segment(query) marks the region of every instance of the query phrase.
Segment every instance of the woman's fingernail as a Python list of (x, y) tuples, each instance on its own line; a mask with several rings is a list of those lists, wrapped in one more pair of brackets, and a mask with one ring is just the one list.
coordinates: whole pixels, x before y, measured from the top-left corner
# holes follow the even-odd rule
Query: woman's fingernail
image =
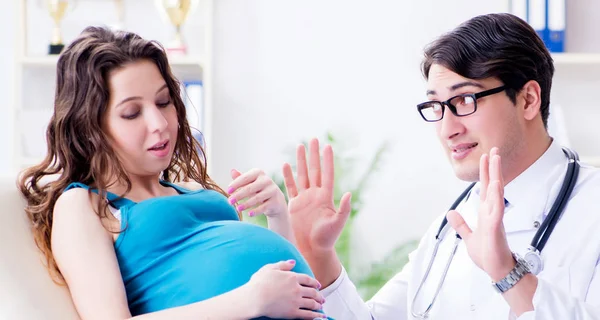
[(295, 260), (292, 259), (285, 261), (290, 264), (294, 264), (295, 262)]
[(256, 214), (252, 211), (251, 211), (247, 214), (251, 217), (252, 217)]
[(237, 202), (235, 198), (230, 198), (229, 201), (232, 205)]
[(317, 280), (317, 288), (320, 289), (321, 287), (320, 281), (319, 283)]
[(236, 190), (232, 187), (231, 187), (226, 191), (230, 194), (232, 193)]
[(244, 209), (244, 205), (240, 205), (237, 207), (238, 211), (243, 211)]

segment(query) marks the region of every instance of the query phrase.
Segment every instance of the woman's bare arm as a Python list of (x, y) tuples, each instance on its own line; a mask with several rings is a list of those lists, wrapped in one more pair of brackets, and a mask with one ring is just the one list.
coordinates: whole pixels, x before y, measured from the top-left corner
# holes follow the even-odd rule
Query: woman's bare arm
[[(72, 189), (61, 195), (55, 206), (53, 219), (52, 248), (56, 262), (68, 286), (77, 311), (83, 320), (106, 319), (122, 320), (131, 318), (124, 286), (115, 253), (113, 239), (93, 210), (87, 189)], [(242, 287), (217, 297), (189, 305), (138, 316), (134, 319), (144, 320), (151, 319), (157, 320), (164, 319), (246, 319), (259, 316), (256, 304), (251, 301), (251, 292), (246, 286)], [(237, 308), (231, 308), (234, 302)]]

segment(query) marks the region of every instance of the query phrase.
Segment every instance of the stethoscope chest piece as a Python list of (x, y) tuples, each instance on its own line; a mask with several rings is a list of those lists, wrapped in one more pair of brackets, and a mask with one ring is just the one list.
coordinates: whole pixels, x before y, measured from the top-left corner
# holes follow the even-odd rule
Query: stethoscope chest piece
[(532, 247), (529, 247), (525, 255), (524, 256), (524, 260), (527, 261), (530, 270), (532, 274), (537, 275), (543, 270), (543, 261), (538, 250)]

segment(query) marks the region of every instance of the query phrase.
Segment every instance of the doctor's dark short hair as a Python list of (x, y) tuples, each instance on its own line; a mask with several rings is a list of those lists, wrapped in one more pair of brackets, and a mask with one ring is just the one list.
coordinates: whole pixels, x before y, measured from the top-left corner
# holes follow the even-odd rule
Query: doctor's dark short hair
[(450, 32), (442, 36), (430, 44), (425, 50), (425, 55), (422, 65), (423, 76), (428, 79), (430, 67), (434, 64), (439, 64), (464, 77), (477, 80), (488, 78), (497, 78), (509, 88), (505, 91), (512, 102), (516, 103), (516, 95), (528, 81), (533, 80), (537, 81), (541, 88), (541, 111), (543, 123), (547, 128), (547, 121), (549, 113), (550, 92), (554, 70), (553, 61), (549, 52), (533, 28), (524, 21), (513, 15), (505, 13), (478, 16), (465, 22)]

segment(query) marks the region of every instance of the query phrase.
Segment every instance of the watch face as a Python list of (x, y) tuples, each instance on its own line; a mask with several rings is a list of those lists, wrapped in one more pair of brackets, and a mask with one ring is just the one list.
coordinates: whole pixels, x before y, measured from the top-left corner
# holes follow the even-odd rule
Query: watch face
[(541, 257), (537, 252), (533, 251), (529, 251), (524, 255), (524, 260), (526, 261), (530, 271), (532, 273), (535, 275), (539, 274), (543, 268), (543, 262)]

